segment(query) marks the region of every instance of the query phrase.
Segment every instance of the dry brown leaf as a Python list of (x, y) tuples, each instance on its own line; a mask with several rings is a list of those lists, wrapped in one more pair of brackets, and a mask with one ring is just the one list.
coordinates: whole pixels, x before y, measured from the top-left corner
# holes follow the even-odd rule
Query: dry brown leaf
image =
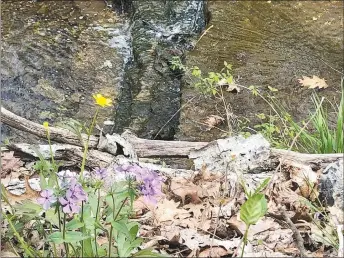
[(21, 202), (25, 200), (31, 200), (35, 202), (36, 202), (36, 199), (40, 196), (38, 191), (33, 190), (28, 182), (29, 178), (28, 176), (24, 176), (25, 188), (26, 190), (24, 194), (20, 195), (16, 195), (11, 193), (5, 188), (5, 192), (11, 204), (15, 204), (17, 202)]
[(184, 205), (186, 196), (189, 196), (191, 199), (191, 203), (198, 204), (202, 202), (199, 197), (199, 194), (202, 189), (198, 186), (187, 180), (183, 178), (174, 178), (171, 182), (170, 186), (170, 190), (176, 195), (180, 197), (182, 200), (182, 202)]
[(201, 218), (203, 213), (204, 210), (205, 212), (205, 209), (204, 204), (195, 204), (189, 203), (191, 204), (184, 205), (183, 208), (193, 213), (193, 217), (197, 219)]
[(154, 216), (154, 220), (156, 224), (157, 225), (161, 225), (161, 223), (169, 221), (173, 221), (180, 216), (183, 220), (184, 219), (191, 216), (189, 212), (183, 209), (178, 209), (180, 202), (176, 202), (172, 200), (170, 200), (164, 199), (158, 203), (156, 208), (153, 212)]
[(161, 231), (161, 236), (165, 238), (171, 243), (179, 243), (180, 239), (180, 233), (179, 230), (181, 229), (174, 224), (173, 224), (169, 226), (165, 226), (161, 228), (160, 233)]
[(216, 126), (220, 124), (224, 121), (225, 121), (225, 119), (217, 115), (212, 115), (208, 116), (204, 122), (208, 127), (207, 130), (210, 130)]
[(11, 171), (19, 169), (24, 163), (18, 158), (14, 157), (14, 152), (12, 151), (8, 152), (2, 152), (1, 155), (1, 174), (2, 178)]
[(218, 246), (223, 246), (226, 250), (230, 250), (237, 247), (241, 241), (240, 238), (233, 238), (230, 240), (221, 240), (212, 238), (212, 236), (208, 235), (201, 234), (194, 229), (182, 229), (181, 228), (180, 233), (181, 238), (186, 242), (182, 243), (187, 246), (192, 250), (196, 250), (200, 247), (213, 246), (213, 247)]
[(306, 87), (312, 89), (317, 88), (317, 86), (320, 90), (322, 88), (326, 88), (329, 86), (326, 83), (325, 79), (322, 79), (317, 76), (313, 75), (313, 77), (312, 78), (305, 76), (301, 76), (304, 78), (302, 79), (298, 79), (298, 82), (302, 85), (300, 86)]
[(155, 209), (155, 205), (150, 202), (146, 201), (144, 197), (142, 196), (138, 197), (133, 203), (133, 210), (135, 211), (136, 215), (141, 215), (145, 213), (144, 211), (147, 210), (153, 210)]
[(213, 248), (208, 248), (199, 253), (199, 257), (219, 257), (234, 253), (232, 251), (228, 251), (221, 247), (211, 247)]

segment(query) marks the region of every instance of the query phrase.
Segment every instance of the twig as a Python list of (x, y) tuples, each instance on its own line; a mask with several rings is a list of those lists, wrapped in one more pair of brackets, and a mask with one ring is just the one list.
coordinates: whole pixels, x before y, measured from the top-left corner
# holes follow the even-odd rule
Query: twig
[(301, 257), (308, 257), (306, 254), (307, 252), (304, 246), (304, 242), (302, 237), (300, 234), (300, 233), (289, 217), (287, 215), (284, 207), (282, 205), (279, 209), (283, 218), (293, 232), (293, 235), (296, 241), (296, 244), (300, 252)]

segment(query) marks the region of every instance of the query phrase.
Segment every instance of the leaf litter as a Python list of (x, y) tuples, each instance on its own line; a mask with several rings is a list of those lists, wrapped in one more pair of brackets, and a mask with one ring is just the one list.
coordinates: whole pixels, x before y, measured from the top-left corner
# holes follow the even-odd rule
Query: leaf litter
[[(239, 217), (240, 206), (243, 202), (243, 191), (236, 192), (234, 196), (230, 196), (227, 185), (232, 184), (225, 175), (208, 171), (204, 166), (202, 170), (188, 178), (184, 177), (172, 177), (166, 180), (163, 193), (156, 206), (146, 202), (143, 197), (139, 197), (133, 204), (135, 213), (133, 218), (141, 224), (139, 233), (145, 240), (144, 247), (151, 247), (163, 254), (175, 257), (197, 256), (202, 257), (239, 257), (242, 246), (242, 239), (246, 229), (245, 224)], [(299, 253), (298, 249), (293, 237), (293, 232), (283, 220), (278, 210), (279, 204), (288, 207), (287, 213), (302, 235), (312, 247), (312, 252), (308, 251), (309, 256), (320, 257), (328, 252), (331, 242), (324, 230), (329, 232), (333, 229), (324, 225), (324, 221), (320, 221), (324, 228), (318, 227), (312, 223), (313, 210), (303, 200), (310, 202), (319, 195), (316, 191), (313, 198), (299, 190), (310, 181), (315, 184), (319, 174), (300, 165), (287, 164), (277, 173), (278, 183), (274, 185), (268, 195), (268, 214), (251, 227), (248, 236), (249, 243), (245, 248), (245, 257), (287, 257)], [(11, 204), (26, 205), (28, 200), (35, 202), (39, 192), (30, 186), (28, 176), (24, 176), (24, 181), (26, 192), (19, 196), (12, 194), (7, 190), (6, 194)], [(19, 173), (20, 169), (18, 164), (24, 165), (12, 153), (7, 155), (8, 159), (13, 159), (6, 168), (11, 168), (12, 173)], [(101, 244), (107, 241), (100, 237), (97, 241)], [(335, 211), (338, 217), (342, 214), (341, 211)], [(33, 233), (33, 240), (38, 237)]]

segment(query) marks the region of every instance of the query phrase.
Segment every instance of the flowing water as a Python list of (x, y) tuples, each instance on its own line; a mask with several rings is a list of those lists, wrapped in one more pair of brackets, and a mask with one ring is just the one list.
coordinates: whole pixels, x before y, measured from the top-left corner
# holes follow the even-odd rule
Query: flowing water
[[(320, 92), (330, 98), (337, 98), (339, 90), (339, 82), (343, 65), (343, 24), (342, 2), (256, 1), (196, 1), (106, 1), (7, 1), (2, 4), (1, 105), (17, 114), (39, 123), (46, 121), (55, 123), (70, 117), (83, 121), (89, 121), (95, 110), (91, 94), (99, 92), (114, 99), (114, 107), (101, 111), (101, 121), (109, 120), (114, 122), (111, 132), (121, 132), (128, 127), (141, 137), (161, 139), (209, 140), (224, 136), (216, 130), (207, 130), (201, 123), (207, 116), (223, 112), (213, 99), (204, 100), (191, 86), (186, 78), (175, 74), (170, 68), (170, 62), (173, 56), (179, 56), (189, 66), (198, 65), (203, 71), (218, 71), (225, 60), (234, 65), (234, 74), (240, 84), (251, 85), (271, 86), (280, 89), (276, 96), (298, 118), (303, 118), (311, 107), (309, 103), (309, 91), (298, 87), (297, 78), (315, 75), (326, 79), (330, 87)], [(245, 92), (235, 94), (225, 92), (226, 99), (232, 106), (233, 116), (246, 117), (255, 122), (255, 113), (267, 111), (266, 105)], [(35, 140), (23, 133), (3, 127), (3, 137), (16, 136), (15, 141)], [(201, 35), (206, 26), (213, 26), (206, 34)]]

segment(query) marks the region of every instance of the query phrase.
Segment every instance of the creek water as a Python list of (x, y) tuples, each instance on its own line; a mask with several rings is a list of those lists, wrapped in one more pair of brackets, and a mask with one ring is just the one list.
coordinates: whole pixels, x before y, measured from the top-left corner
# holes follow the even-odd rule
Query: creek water
[[(216, 102), (212, 99), (203, 99), (183, 75), (176, 75), (170, 68), (171, 57), (178, 56), (189, 66), (198, 65), (203, 71), (218, 71), (224, 62), (233, 63), (234, 75), (239, 83), (246, 85), (272, 86), (279, 89), (276, 98), (300, 119), (306, 116), (311, 106), (309, 99), (310, 92), (297, 84), (298, 77), (315, 75), (326, 79), (329, 87), (319, 93), (326, 96), (335, 102), (338, 98), (340, 77), (343, 71), (343, 23), (342, 2), (256, 1), (196, 1), (62, 1), (15, 1), (2, 3), (2, 21), (1, 100), (3, 106), (17, 114), (39, 123), (46, 121), (56, 123), (68, 118), (89, 121), (95, 110), (91, 94), (99, 92), (112, 98), (115, 105), (111, 108), (102, 110), (99, 124), (106, 120), (114, 121), (114, 126), (108, 131), (121, 132), (128, 127), (140, 137), (162, 139), (212, 140), (223, 136), (218, 130), (206, 130), (199, 122), (216, 113)], [(247, 117), (255, 124), (255, 114), (267, 111), (267, 106), (246, 92), (234, 94), (225, 92), (225, 97), (231, 105), (234, 116)], [(34, 141), (38, 139), (2, 126), (2, 139), (9, 136), (14, 141)], [(211, 26), (210, 30), (202, 36), (202, 31)]]

